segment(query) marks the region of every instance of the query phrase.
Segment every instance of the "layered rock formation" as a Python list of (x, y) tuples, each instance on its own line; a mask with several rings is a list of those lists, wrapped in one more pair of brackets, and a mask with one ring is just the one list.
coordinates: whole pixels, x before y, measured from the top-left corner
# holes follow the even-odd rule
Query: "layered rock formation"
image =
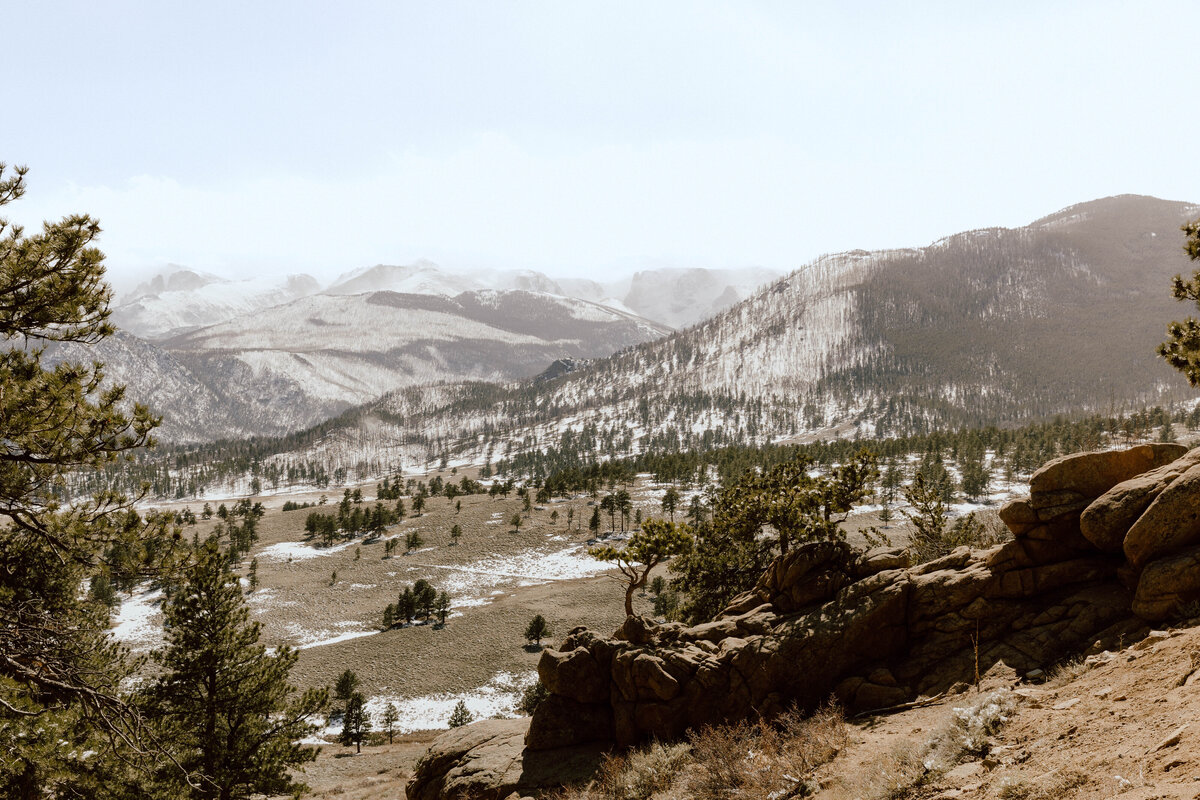
[[(1016, 538), (989, 550), (959, 549), (937, 561), (910, 567), (902, 550), (859, 552), (839, 542), (810, 543), (778, 558), (750, 591), (739, 597), (713, 621), (693, 627), (631, 618), (610, 638), (576, 628), (558, 648), (543, 652), (538, 672), (550, 695), (533, 716), (524, 740), (526, 754), (568, 752), (582, 746), (629, 746), (652, 738), (671, 739), (696, 726), (774, 713), (790, 705), (812, 708), (835, 695), (852, 712), (882, 709), (947, 690), (1002, 662), (1020, 675), (1142, 624), (1163, 619), (1200, 594), (1200, 455), (1177, 445), (1154, 444), (1119, 451), (1074, 455), (1048, 463), (1032, 477), (1030, 498), (1005, 505), (1000, 515)], [(437, 742), (415, 774), (410, 792), (448, 789)]]

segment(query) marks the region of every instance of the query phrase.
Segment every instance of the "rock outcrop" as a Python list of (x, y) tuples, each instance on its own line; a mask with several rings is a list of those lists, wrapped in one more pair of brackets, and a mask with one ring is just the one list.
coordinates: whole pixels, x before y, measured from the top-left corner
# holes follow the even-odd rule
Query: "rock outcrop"
[(572, 747), (554, 751), (527, 751), (523, 743), (529, 724), (528, 718), (501, 720), (486, 720), (451, 730), (439, 737), (424, 756), (406, 790), (408, 800), (440, 800), (444, 798), (470, 798), (474, 800), (502, 800), (588, 778), (594, 774), (600, 762), (604, 748), (597, 746)]
[[(555, 649), (543, 651), (538, 673), (549, 694), (530, 722), (524, 740), (525, 754), (570, 752), (570, 748), (626, 746), (654, 738), (672, 739), (695, 726), (775, 713), (790, 705), (813, 708), (834, 695), (852, 712), (882, 709), (952, 689), (1001, 663), (1020, 674), (1042, 668), (1070, 653), (1080, 652), (1112, 631), (1169, 617), (1186, 601), (1200, 598), (1200, 455), (1177, 445), (1154, 444), (1119, 451), (1081, 454), (1057, 459), (1033, 474), (1029, 499), (1007, 503), (1000, 515), (1016, 538), (989, 550), (959, 549), (935, 561), (911, 567), (902, 550), (883, 549), (860, 553), (843, 542), (812, 542), (776, 559), (752, 590), (735, 599), (715, 620), (693, 627), (632, 617), (610, 638), (578, 627)], [(420, 766), (414, 781), (440, 769), (433, 754)]]

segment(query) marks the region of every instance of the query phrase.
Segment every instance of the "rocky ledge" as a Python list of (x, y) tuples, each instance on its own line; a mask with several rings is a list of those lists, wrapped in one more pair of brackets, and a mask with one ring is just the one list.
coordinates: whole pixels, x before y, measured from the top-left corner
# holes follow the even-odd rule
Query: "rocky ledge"
[[(575, 628), (558, 648), (543, 652), (538, 672), (550, 695), (529, 722), (513, 720), (507, 741), (508, 760), (536, 758), (551, 763), (594, 748), (625, 747), (653, 738), (672, 739), (695, 726), (774, 713), (792, 704), (811, 709), (835, 695), (851, 713), (891, 708), (919, 697), (955, 690), (1001, 662), (1021, 675), (1169, 617), (1200, 598), (1200, 453), (1174, 444), (1152, 444), (1124, 450), (1073, 455), (1054, 460), (1033, 474), (1029, 499), (1007, 503), (1000, 516), (1016, 538), (990, 550), (959, 549), (935, 561), (911, 567), (900, 548), (859, 552), (840, 542), (812, 542), (776, 559), (752, 590), (739, 597), (713, 621), (692, 627), (631, 617), (611, 638)], [(462, 732), (437, 739), (412, 776), (410, 798), (460, 797), (469, 791), (494, 800), (534, 788), (535, 783), (461, 779), (464, 767), (477, 756)]]

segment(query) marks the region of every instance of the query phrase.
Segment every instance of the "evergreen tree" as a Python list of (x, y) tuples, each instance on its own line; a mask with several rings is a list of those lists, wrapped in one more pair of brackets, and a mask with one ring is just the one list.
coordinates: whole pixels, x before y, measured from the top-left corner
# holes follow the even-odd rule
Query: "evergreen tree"
[(693, 541), (690, 527), (662, 520), (651, 519), (646, 521), (642, 528), (632, 534), (623, 548), (603, 547), (590, 549), (588, 553), (599, 560), (616, 562), (618, 568), (625, 577), (626, 586), (625, 599), (625, 612), (629, 617), (634, 615), (632, 600), (635, 591), (644, 586), (650, 573), (656, 566), (672, 556), (689, 552)]
[(452, 544), (457, 545), (462, 535), (462, 529), (460, 525), (456, 524), (451, 527), (450, 536)]
[(593, 513), (589, 521), (589, 530), (594, 536), (598, 533), (602, 524), (599, 507), (594, 507)]
[(411, 587), (406, 587), (399, 596), (397, 604), (397, 617), (403, 618), (406, 624), (411, 623), (417, 614), (417, 609), (416, 600)]
[(368, 713), (366, 709), (364, 696), (360, 692), (354, 691), (349, 698), (343, 718), (343, 728), (341, 734), (342, 743), (347, 746), (352, 743), (356, 746), (356, 752), (360, 753), (363, 740), (372, 727)]
[(533, 643), (539, 647), (542, 638), (550, 635), (550, 630), (547, 622), (543, 616), (538, 613), (530, 622), (525, 631), (524, 636), (527, 642)]
[(350, 696), (357, 690), (361, 682), (354, 670), (346, 669), (336, 680), (334, 689), (335, 693), (334, 697), (338, 701), (344, 703), (349, 700)]
[(286, 646), (270, 656), (259, 642), (259, 624), (251, 621), (238, 582), (213, 538), (200, 547), (182, 585), (164, 606), (166, 646), (154, 656), (164, 671), (146, 691), (147, 707), (191, 781), (187, 783), (174, 765), (164, 765), (156, 778), (179, 795), (206, 800), (230, 800), (260, 795), (297, 793), (306, 787), (293, 780), (290, 770), (316, 758), (316, 750), (297, 743), (316, 728), (310, 721), (328, 702), (325, 690), (310, 690), (297, 697), (287, 678), (299, 654)]
[(399, 717), (398, 711), (394, 703), (390, 702), (385, 707), (382, 721), (383, 723), (383, 733), (387, 736), (389, 745), (393, 743), (393, 739)]
[(446, 591), (443, 591), (438, 594), (435, 604), (435, 610), (440, 624), (444, 625), (450, 608), (450, 597)]
[[(78, 591), (111, 562), (108, 579), (116, 586), (163, 573), (183, 540), (168, 516), (133, 514), (131, 502), (105, 486), (96, 499), (76, 502), (62, 500), (69, 478), (93, 481), (125, 455), (151, 443), (156, 420), (143, 405), (130, 403), (122, 386), (107, 386), (101, 364), (67, 360), (49, 368), (41, 361), (47, 346), (55, 343), (96, 344), (114, 332), (108, 321), (111, 292), (104, 282), (103, 254), (92, 244), (101, 231), (97, 222), (86, 215), (72, 215), (26, 236), (23, 229), (0, 219), (0, 441), (0, 682), (0, 796), (42, 796), (57, 791), (57, 767), (68, 760), (87, 770), (84, 756), (96, 730), (132, 737), (140, 724), (136, 712), (120, 698), (120, 682), (126, 675), (118, 649), (107, 640), (108, 607)], [(0, 208), (20, 198), (25, 190), (25, 168), (10, 172), (0, 163)], [(82, 742), (85, 746), (62, 749), (53, 735), (65, 742)], [(40, 741), (62, 752), (38, 751)]]
[(918, 473), (910, 485), (904, 488), (904, 498), (911, 508), (900, 510), (914, 527), (909, 547), (917, 563), (934, 559), (949, 552), (952, 548), (947, 542), (948, 509), (942, 489), (928, 482), (924, 474)]
[(453, 709), (448, 722), (449, 727), (454, 728), (464, 726), (471, 723), (474, 719), (473, 715), (466, 706), (465, 701), (459, 700)]
[(522, 521), (521, 517), (519, 513), (514, 512), (509, 521), (509, 523), (514, 527), (515, 531), (519, 533), (520, 526)]
[(680, 499), (680, 494), (678, 490), (675, 486), (670, 486), (665, 492), (662, 499), (661, 504), (663, 511), (668, 513), (670, 517), (670, 521), (674, 523), (674, 514), (678, 507)]
[[(1157, 347), (1157, 353), (1174, 368), (1184, 374), (1193, 387), (1200, 386), (1200, 321), (1190, 316), (1181, 321), (1172, 321), (1167, 328), (1168, 340)], [(1200, 309), (1200, 270), (1196, 270), (1188, 281), (1180, 275), (1174, 276), (1172, 284), (1172, 293), (1176, 300), (1191, 301)], [(1182, 227), (1186, 237), (1184, 248), (1191, 260), (1200, 261), (1200, 219), (1186, 224)]]
[(433, 613), (437, 600), (437, 591), (426, 579), (418, 579), (413, 586), (413, 594), (417, 612), (423, 618), (428, 619)]

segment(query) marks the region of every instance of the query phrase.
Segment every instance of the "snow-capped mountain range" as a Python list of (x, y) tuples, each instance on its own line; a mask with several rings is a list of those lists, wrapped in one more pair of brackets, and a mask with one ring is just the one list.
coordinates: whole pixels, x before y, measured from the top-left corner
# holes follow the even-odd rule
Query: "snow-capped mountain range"
[(117, 296), (112, 319), (121, 329), (147, 340), (168, 339), (201, 327), (223, 323), (248, 314), (319, 294), (342, 296), (384, 291), (451, 298), (467, 292), (496, 291), (525, 291), (559, 296), (608, 307), (624, 315), (636, 315), (668, 328), (682, 328), (698, 322), (752, 294), (759, 287), (779, 277), (780, 273), (760, 268), (714, 270), (704, 269), (664, 269), (643, 271), (625, 279), (605, 283), (576, 279), (554, 279), (533, 270), (446, 270), (427, 260), (408, 265), (378, 265), (344, 273), (325, 288), (310, 274), (232, 280), (176, 266)]
[[(344, 274), (324, 288), (308, 274), (231, 280), (177, 266), (117, 296), (112, 317), (122, 333), (89, 352), (70, 346), (56, 348), (53, 358), (102, 359), (111, 381), (127, 384), (131, 397), (142, 398), (165, 419), (161, 438), (178, 441), (282, 434), (311, 425), (394, 390), (416, 385), (469, 381), (504, 382), (540, 374), (558, 360), (589, 360), (667, 334), (671, 327), (640, 315), (595, 283), (587, 289), (600, 300), (578, 297), (544, 274), (527, 270), (450, 272), (424, 260), (408, 266), (380, 265)], [(701, 312), (736, 297), (768, 272), (749, 270), (716, 273), (706, 280), (694, 279), (692, 296)], [(634, 290), (623, 285), (625, 300), (651, 307), (656, 289)], [(637, 280), (646, 285), (651, 279), (643, 272)], [(674, 311), (667, 316), (675, 322), (683, 318)]]
[(1170, 276), (1190, 270), (1179, 225), (1200, 215), (1200, 206), (1127, 195), (1072, 206), (1021, 228), (977, 230), (950, 236), (926, 247), (874, 252), (857, 251), (820, 258), (697, 326), (601, 358), (556, 379), (494, 385), (460, 384), (392, 392), (322, 428), (319, 436), (292, 437), (293, 456), (384, 464), (421, 459), (494, 462), (536, 452), (552, 463), (555, 452), (576, 451), (602, 457), (647, 449), (668, 450), (787, 439), (818, 431), (900, 434), (943, 426), (1005, 424), (1082, 411), (1111, 412), (1197, 398), (1184, 379), (1154, 356), (1168, 320), (1187, 314), (1170, 296)]

